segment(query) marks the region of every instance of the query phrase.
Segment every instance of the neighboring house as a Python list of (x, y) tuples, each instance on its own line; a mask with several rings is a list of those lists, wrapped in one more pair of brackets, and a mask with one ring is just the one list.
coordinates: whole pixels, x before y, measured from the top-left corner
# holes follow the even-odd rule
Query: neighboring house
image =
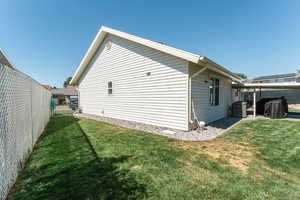
[(174, 48), (163, 44), (138, 37), (106, 27), (102, 27), (92, 43), (74, 75), (70, 83), (77, 86), (79, 91), (79, 102), (81, 110), (84, 113), (160, 126), (184, 130), (190, 130), (196, 123), (195, 117), (200, 121), (208, 123), (227, 116), (228, 111), (231, 104), (231, 85), (232, 81), (240, 82), (240, 77), (205, 57)]
[(73, 86), (69, 86), (66, 88), (53, 88), (51, 91), (53, 98), (56, 99), (56, 103), (59, 104), (68, 104), (70, 101), (70, 97), (77, 96), (78, 96), (78, 92), (77, 92), (76, 88), (72, 87)]
[(49, 85), (42, 85), (44, 88), (50, 91), (52, 90), (52, 87)]
[(295, 72), (297, 73), (280, 74), (277, 75), (263, 76), (255, 78), (252, 79), (247, 82), (254, 83), (277, 83), (294, 82), (300, 82), (300, 72)]
[[(275, 98), (284, 96), (287, 100), (288, 104), (300, 104), (300, 90), (298, 89), (286, 89), (282, 88), (284, 89), (262, 89), (258, 91), (258, 97), (261, 98)], [(250, 83), (279, 83), (283, 85), (285, 84), (296, 83), (300, 83), (300, 72), (295, 72), (297, 73), (279, 74), (277, 75), (263, 76), (252, 79), (246, 82)], [(246, 91), (243, 92), (247, 95)], [(251, 99), (251, 95), (249, 98)]]

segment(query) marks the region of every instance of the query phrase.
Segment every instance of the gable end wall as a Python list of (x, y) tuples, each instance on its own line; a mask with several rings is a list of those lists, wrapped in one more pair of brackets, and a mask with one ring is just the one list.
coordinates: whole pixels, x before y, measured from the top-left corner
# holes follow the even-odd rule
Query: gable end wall
[[(144, 123), (154, 125), (184, 130), (188, 130), (188, 62), (179, 58), (169, 55), (153, 49), (112, 35), (108, 35), (96, 53), (80, 80), (79, 86), (80, 96), (80, 107), (84, 113)], [(113, 81), (113, 94), (109, 96), (107, 85), (108, 81)], [(111, 44), (110, 48), (106, 47), (109, 40)], [(150, 76), (146, 75), (151, 72)]]

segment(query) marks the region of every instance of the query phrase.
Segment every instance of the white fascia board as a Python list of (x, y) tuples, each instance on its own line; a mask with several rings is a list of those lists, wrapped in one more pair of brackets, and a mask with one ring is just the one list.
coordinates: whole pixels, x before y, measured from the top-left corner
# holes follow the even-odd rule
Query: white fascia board
[(201, 61), (204, 62), (209, 63), (212, 65), (208, 65), (211, 70), (218, 72), (226, 76), (239, 83), (242, 83), (243, 79), (239, 76), (233, 73), (220, 65), (209, 59), (205, 57), (202, 57)]
[(84, 71), (87, 66), (94, 55), (96, 51), (100, 45), (100, 44), (104, 38), (106, 34), (103, 32), (102, 28), (101, 28), (94, 39), (88, 50), (81, 61), (81, 62), (73, 76), (70, 82), (71, 85), (77, 84), (76, 83), (80, 77), (80, 76)]
[(14, 65), (12, 63), (5, 52), (1, 49), (0, 50), (0, 61), (2, 61), (4, 65), (13, 69), (15, 69)]
[(175, 48), (156, 42), (146, 39), (142, 38), (123, 32), (109, 28), (105, 27), (103, 27), (103, 31), (104, 31), (113, 35), (138, 43), (146, 46), (160, 51), (186, 60), (194, 63), (198, 63), (201, 56)]
[(146, 46), (168, 54), (188, 61), (197, 64), (203, 63), (204, 59), (205, 60), (213, 64), (217, 68), (221, 68), (222, 73), (227, 76), (235, 80), (239, 80), (235, 75), (224, 68), (218, 65), (212, 61), (202, 56), (188, 52), (156, 42), (146, 39), (135, 36), (127, 33), (116, 30), (103, 26), (102, 26), (82, 60), (73, 77), (70, 83), (72, 85), (76, 84), (81, 75), (84, 71), (87, 66), (104, 39), (107, 33), (109, 34), (117, 36)]
[(223, 71), (217, 68), (213, 67), (209, 67), (210, 70), (211, 68), (211, 70), (221, 74), (227, 77), (228, 77), (233, 80), (239, 83), (242, 83), (242, 80), (237, 78), (230, 73), (226, 72)]
[(160, 51), (183, 59), (194, 63), (198, 63), (201, 58), (201, 56), (188, 52), (181, 50), (165, 45), (149, 40), (142, 38), (126, 33), (116, 30), (103, 26), (102, 26), (92, 43), (90, 47), (87, 52), (83, 58), (72, 79), (70, 83), (71, 84), (75, 84), (78, 80), (78, 79), (85, 69), (93, 56), (105, 37), (106, 34), (109, 34), (117, 36), (146, 46)]

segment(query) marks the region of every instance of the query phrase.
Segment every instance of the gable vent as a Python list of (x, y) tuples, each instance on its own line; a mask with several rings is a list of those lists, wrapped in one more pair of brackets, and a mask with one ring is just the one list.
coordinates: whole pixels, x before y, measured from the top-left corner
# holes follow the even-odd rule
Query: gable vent
[(112, 45), (112, 42), (111, 41), (107, 41), (106, 46), (107, 49), (110, 50)]

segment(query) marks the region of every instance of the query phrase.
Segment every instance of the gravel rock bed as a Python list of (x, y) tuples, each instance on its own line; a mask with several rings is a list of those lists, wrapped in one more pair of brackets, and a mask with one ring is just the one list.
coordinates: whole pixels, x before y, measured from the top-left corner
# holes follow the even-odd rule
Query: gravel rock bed
[[(120, 126), (127, 128), (139, 130), (156, 134), (162, 135), (167, 137), (185, 141), (204, 141), (211, 140), (223, 134), (227, 130), (237, 124), (241, 120), (238, 118), (224, 118), (207, 125), (203, 131), (199, 132), (195, 130), (191, 131), (185, 131), (156, 126), (135, 122), (130, 121), (111, 118), (94, 115), (79, 113), (75, 113), (74, 116), (86, 118), (101, 121)], [(171, 133), (165, 133), (169, 131)]]

